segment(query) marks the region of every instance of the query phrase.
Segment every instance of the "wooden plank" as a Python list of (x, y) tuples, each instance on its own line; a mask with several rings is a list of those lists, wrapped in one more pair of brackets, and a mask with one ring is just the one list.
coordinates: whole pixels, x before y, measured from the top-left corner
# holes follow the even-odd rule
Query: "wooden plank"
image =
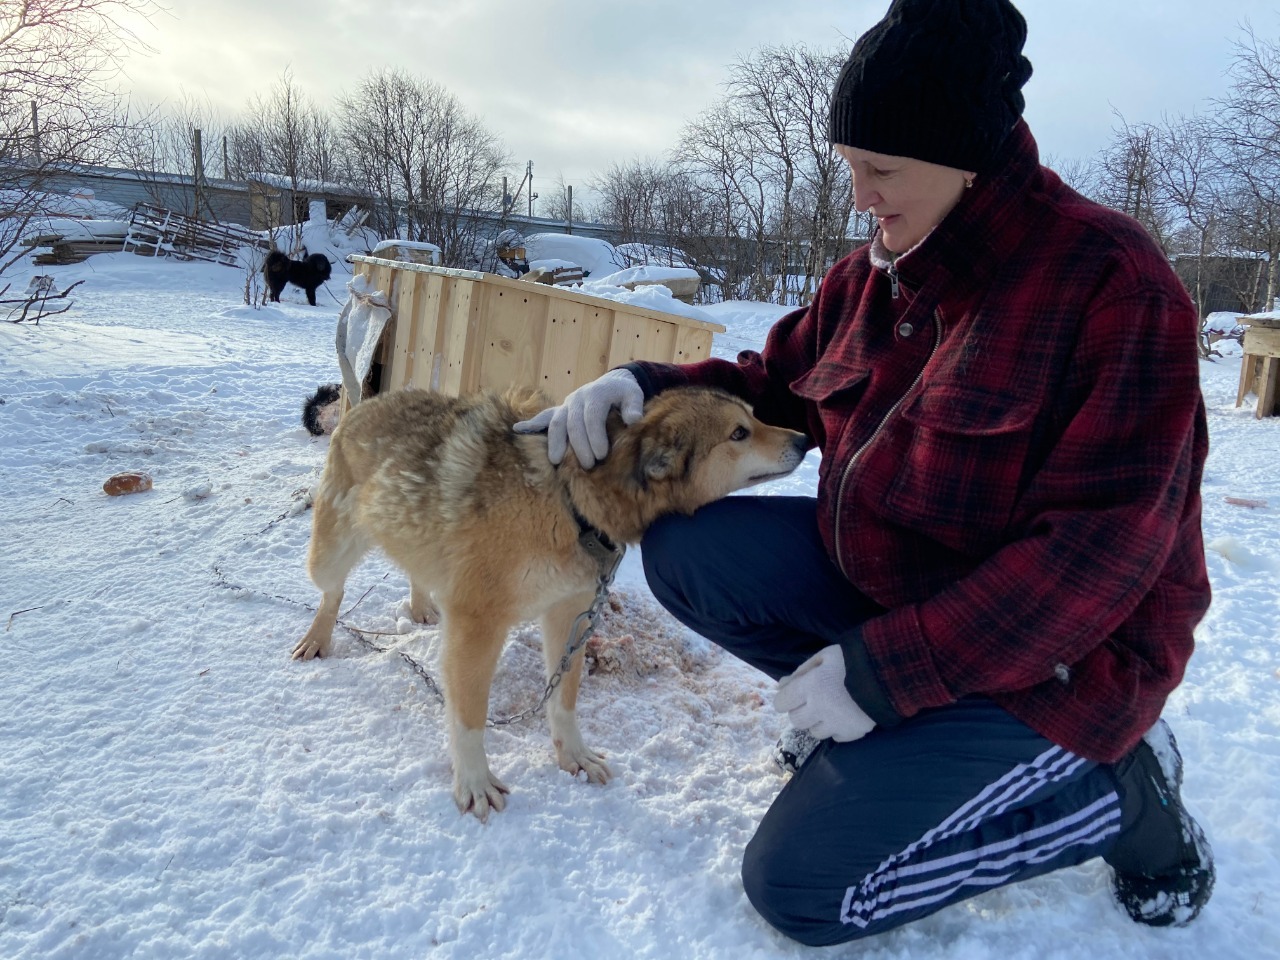
[(545, 333), (538, 379), (540, 388), (557, 404), (572, 390), (599, 375), (604, 369), (604, 357), (597, 342), (593, 342), (591, 331), (602, 324), (593, 324), (590, 316), (593, 312), (579, 304), (565, 301), (549, 296), (542, 296), (546, 320), (543, 328)]
[(576, 386), (590, 382), (610, 369), (609, 361), (615, 326), (616, 312), (613, 308), (596, 305), (584, 307), (582, 321), (586, 326), (579, 336), (575, 373)]
[(446, 314), (452, 294), (453, 281), (446, 277), (426, 275), (421, 278), (424, 285), (417, 302), (414, 324), (418, 328), (417, 341), (417, 352), (411, 381), (405, 384), (424, 389), (439, 389), (441, 369), (444, 351), (444, 337), (448, 327)]
[(444, 313), (445, 328), (443, 332), (442, 349), (438, 388), (441, 392), (455, 396), (474, 391), (478, 379), (478, 355), (481, 347), (477, 335), (480, 329), (479, 317), (484, 298), (484, 288), (481, 283), (462, 277), (454, 277)]
[(1246, 330), (1242, 343), (1244, 354), (1264, 357), (1280, 357), (1280, 329), (1267, 327), (1252, 327)]
[(394, 327), (394, 337), (390, 338), (394, 344), (388, 389), (400, 389), (412, 382), (420, 328), (417, 305), (423, 287), (427, 278), (421, 275), (408, 274), (400, 278), (398, 296), (395, 302), (392, 323)]
[(666, 324), (648, 317), (617, 308), (613, 326), (613, 337), (609, 354), (609, 368), (638, 359), (671, 362), (675, 355), (676, 329), (674, 325)]
[(635, 359), (636, 347), (641, 339), (642, 331), (638, 328), (643, 319), (627, 313), (615, 312), (607, 366), (612, 368)]
[(466, 347), (462, 359), (462, 374), (459, 394), (466, 394), (479, 389), (479, 382), (482, 356), (485, 345), (483, 338), (484, 321), (489, 307), (489, 302), (493, 289), (480, 282), (471, 282), (472, 289), (467, 317), (467, 326)]
[(480, 315), (478, 331), (482, 346), (479, 355), (478, 388), (502, 391), (514, 385), (534, 387), (538, 384), (538, 373), (544, 341), (545, 310), (540, 314), (530, 307), (530, 293), (518, 290), (495, 289), (486, 291), (486, 307)]
[(712, 341), (712, 336), (711, 332), (689, 327), (680, 327), (676, 329), (675, 344), (675, 354), (673, 359), (674, 363), (684, 363), (695, 362), (706, 359), (710, 356)]
[(1253, 391), (1258, 366), (1261, 361), (1261, 357), (1245, 354), (1242, 360), (1240, 377), (1235, 407), (1241, 407), (1246, 396)]
[(1259, 419), (1277, 414), (1277, 401), (1280, 397), (1280, 383), (1280, 358), (1268, 356), (1263, 359), (1258, 388), (1258, 401), (1255, 417)]

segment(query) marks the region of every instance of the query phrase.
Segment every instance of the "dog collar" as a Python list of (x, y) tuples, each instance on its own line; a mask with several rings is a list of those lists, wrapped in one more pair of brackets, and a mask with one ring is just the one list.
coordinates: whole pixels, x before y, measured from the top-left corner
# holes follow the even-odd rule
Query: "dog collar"
[(570, 502), (570, 509), (579, 528), (579, 544), (596, 563), (599, 569), (602, 581), (607, 584), (612, 582), (615, 572), (625, 553), (625, 545), (615, 543), (601, 531), (588, 522)]

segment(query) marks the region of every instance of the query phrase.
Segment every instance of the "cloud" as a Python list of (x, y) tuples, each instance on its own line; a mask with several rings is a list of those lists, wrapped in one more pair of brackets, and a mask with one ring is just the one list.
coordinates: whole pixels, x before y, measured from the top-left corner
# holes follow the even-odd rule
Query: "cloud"
[[(668, 0), (628, 5), (587, 0), (551, 0), (534, 6), (486, 0), (386, 0), (373, 5), (336, 0), (219, 0), (169, 0), (172, 13), (141, 32), (157, 53), (130, 59), (125, 85), (140, 99), (152, 102), (185, 94), (206, 97), (228, 116), (241, 112), (252, 95), (267, 92), (286, 66), (316, 103), (327, 104), (371, 71), (392, 66), (438, 81), (505, 141), (520, 169), (530, 159), (541, 177), (580, 183), (616, 162), (664, 154), (676, 144), (681, 128), (719, 98), (729, 63), (764, 45), (804, 42), (819, 49), (840, 50), (882, 15), (887, 0), (806, 0), (785, 11), (775, 0)], [(1118, 6), (1111, 0), (1024, 0), (1019, 5), (1029, 22), (1028, 52), (1036, 71), (1027, 89), (1027, 115), (1046, 155), (1088, 157), (1106, 142), (1117, 108), (1130, 120), (1158, 120), (1161, 112), (1190, 112), (1225, 89), (1224, 73), (1239, 23), (1249, 17), (1265, 36), (1278, 25), (1265, 0), (1134, 0)]]

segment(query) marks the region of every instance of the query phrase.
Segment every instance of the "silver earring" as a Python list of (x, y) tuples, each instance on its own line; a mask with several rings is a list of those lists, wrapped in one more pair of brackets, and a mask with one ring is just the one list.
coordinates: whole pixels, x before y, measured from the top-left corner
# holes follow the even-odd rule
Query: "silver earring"
[(964, 185), (966, 189), (971, 189), (974, 184), (974, 178), (965, 178)]

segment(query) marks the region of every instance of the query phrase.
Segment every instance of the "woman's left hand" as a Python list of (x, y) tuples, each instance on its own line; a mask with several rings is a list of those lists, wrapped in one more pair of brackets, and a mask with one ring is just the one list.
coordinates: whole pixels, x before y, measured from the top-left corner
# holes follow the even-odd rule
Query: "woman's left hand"
[(788, 713), (793, 728), (806, 729), (817, 739), (830, 738), (838, 742), (854, 741), (864, 736), (877, 725), (856, 703), (845, 687), (844, 680), (846, 671), (842, 649), (836, 644), (823, 649), (803, 663), (794, 673), (780, 680), (774, 702), (775, 710)]

